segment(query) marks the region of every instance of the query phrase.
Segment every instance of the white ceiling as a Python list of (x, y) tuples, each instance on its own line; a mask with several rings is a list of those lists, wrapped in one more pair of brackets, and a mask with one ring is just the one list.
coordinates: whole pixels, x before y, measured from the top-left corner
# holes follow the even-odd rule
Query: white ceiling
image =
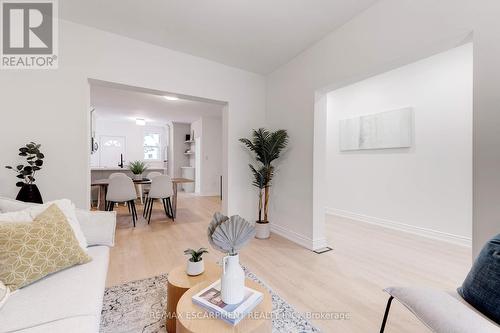
[(145, 119), (148, 124), (164, 124), (170, 121), (187, 123), (191, 123), (202, 116), (215, 117), (221, 117), (224, 105), (220, 104), (198, 101), (182, 99), (175, 101), (169, 101), (162, 97), (162, 95), (135, 91), (100, 85), (91, 85), (91, 106), (95, 108), (97, 117), (103, 119), (111, 119), (119, 121), (133, 121), (137, 118)]
[(209, 59), (232, 66), (259, 73), (267, 74), (290, 60), (302, 51), (371, 5), (375, 0), (191, 0), (64, 0), (59, 2), (59, 12), (63, 19), (86, 25)]

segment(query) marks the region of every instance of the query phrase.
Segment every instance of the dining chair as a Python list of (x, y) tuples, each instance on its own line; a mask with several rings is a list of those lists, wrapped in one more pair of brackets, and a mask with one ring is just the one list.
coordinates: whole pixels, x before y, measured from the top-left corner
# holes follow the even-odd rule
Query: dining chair
[(174, 220), (171, 198), (173, 195), (173, 187), (171, 179), (168, 175), (161, 175), (153, 178), (145, 206), (143, 216), (148, 219), (148, 225), (150, 222), (151, 216), (154, 203), (156, 199), (161, 199), (163, 204), (164, 210), (167, 216), (173, 220)]
[[(128, 175), (122, 172), (118, 172), (114, 173), (111, 173), (108, 178), (109, 179), (111, 179), (117, 177), (126, 177), (131, 178)], [(136, 193), (137, 191), (137, 186), (134, 185), (136, 189)], [(124, 203), (124, 207), (126, 204), (127, 203)], [(142, 200), (142, 197), (141, 198)]]
[(151, 180), (156, 177), (159, 176), (163, 175), (162, 174), (162, 173), (155, 171), (151, 171), (153, 172), (149, 172), (146, 176), (146, 178), (150, 179)]
[[(151, 171), (153, 172), (149, 172), (146, 176), (147, 179), (151, 180), (156, 177), (162, 175), (162, 173), (155, 171)], [(147, 184), (142, 186), (143, 190), (142, 195), (146, 198), (150, 190), (151, 186), (152, 185)]]
[(115, 173), (111, 173), (108, 178), (109, 179), (111, 179), (117, 177), (123, 176), (128, 177), (125, 173), (121, 172), (117, 172)]
[(132, 179), (128, 177), (114, 177), (109, 179), (108, 189), (106, 195), (106, 211), (113, 211), (115, 203), (125, 203), (128, 207), (130, 214), (131, 212), (134, 227), (135, 227), (137, 218), (137, 213), (135, 205), (135, 200), (137, 197), (136, 191)]

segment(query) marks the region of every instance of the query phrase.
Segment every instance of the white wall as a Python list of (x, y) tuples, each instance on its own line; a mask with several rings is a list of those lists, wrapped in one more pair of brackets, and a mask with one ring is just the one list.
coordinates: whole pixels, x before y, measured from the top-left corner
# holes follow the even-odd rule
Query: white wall
[[(133, 161), (140, 160), (144, 160), (144, 134), (149, 132), (160, 133), (161, 147), (161, 157), (160, 161), (146, 161), (150, 167), (164, 167), (165, 150), (168, 140), (165, 126), (156, 126), (152, 125), (144, 126), (139, 126), (130, 121), (119, 121), (110, 119), (106, 119), (97, 117), (95, 126), (96, 139), (100, 141), (101, 136), (121, 136), (125, 137), (126, 147), (125, 146), (124, 163), (126, 165)], [(91, 166), (102, 166), (100, 158), (103, 150), (99, 150), (91, 156)]]
[(208, 195), (215, 196), (220, 194), (220, 177), (222, 174), (222, 118), (203, 117), (202, 122), (203, 128), (201, 142), (201, 176), (200, 189), (199, 193), (202, 195)]
[[(461, 243), (471, 241), (472, 233), (472, 78), (473, 72), (472, 43), (334, 91), (328, 94), (327, 110), (326, 179), (327, 195), (326, 208), (330, 213), (381, 224)], [(402, 108), (412, 106), (414, 117), (413, 141), (411, 148), (343, 152), (339, 151), (339, 120), (347, 118)]]
[(172, 122), (170, 125), (170, 133), (171, 143), (169, 146), (169, 173), (170, 177), (182, 177), (182, 172), (181, 167), (189, 166), (189, 157), (184, 154), (187, 147), (185, 143), (186, 135), (190, 133), (190, 125), (186, 123), (182, 123)]
[[(198, 138), (201, 139), (202, 135), (203, 126), (202, 122), (202, 118), (200, 117), (199, 119), (191, 123), (190, 128), (190, 133), (192, 137), (191, 140), (194, 140)], [(189, 165), (193, 167), (196, 167), (196, 157), (198, 157), (194, 154), (189, 156)], [(191, 151), (196, 151), (196, 147), (194, 143), (190, 146)], [(195, 187), (199, 187), (198, 181)], [(200, 170), (196, 170), (197, 173)]]
[(194, 136), (197, 140), (196, 145), (200, 145), (195, 155), (191, 155), (190, 165), (196, 168), (196, 183), (195, 192), (200, 195), (207, 196), (215, 196), (220, 194), (220, 177), (222, 174), (222, 140), (222, 119), (213, 117), (202, 117), (191, 124), (191, 132), (194, 132)]
[[(202, 167), (201, 166), (201, 160), (198, 158), (201, 153), (201, 149), (202, 123), (202, 118), (200, 118), (192, 123), (191, 124), (191, 140), (195, 141), (190, 145), (190, 149), (196, 153), (189, 156), (189, 165), (195, 168), (195, 181), (194, 192), (200, 193), (201, 189), (201, 183), (200, 181), (202, 177), (201, 174)], [(193, 186), (189, 184), (191, 186), (189, 189)]]
[[(473, 244), (475, 253), (489, 237), (500, 231), (498, 220), (500, 213), (500, 148), (500, 112), (500, 95), (497, 90), (500, 85), (500, 42), (498, 35), (500, 24), (497, 14), (500, 10), (500, 2), (493, 0), (476, 1), (472, 0), (380, 0), (368, 9), (268, 76), (267, 118), (269, 126), (288, 129), (291, 137), (290, 150), (284, 158), (285, 162), (275, 179), (270, 216), (276, 230), (290, 238), (301, 240), (311, 246), (322, 237), (322, 233), (315, 232), (312, 221), (313, 209), (313, 133), (315, 93), (327, 87), (331, 90), (415, 61), (458, 45), (473, 31), (474, 45), (474, 118), (473, 225)], [(317, 105), (324, 103), (318, 99)]]
[[(90, 142), (89, 117), (89, 78), (229, 102), (224, 117), (227, 122), (227, 162), (224, 166), (226, 193), (229, 188), (231, 195), (225, 196), (224, 207), (226, 212), (240, 215), (251, 220), (255, 217), (256, 198), (253, 189), (249, 186), (250, 178), (247, 171), (248, 155), (241, 147), (237, 139), (248, 134), (251, 128), (262, 126), (265, 120), (265, 77), (167, 49), (69, 22), (60, 21), (59, 34), (59, 69), (44, 71), (2, 71), (0, 75), (0, 86), (2, 93), (2, 104), (0, 132), (0, 148), (1, 164), (16, 163), (18, 147), (32, 140), (40, 142), (46, 155), (46, 163), (38, 178), (38, 184), (46, 200), (64, 197), (71, 198), (79, 207), (88, 207), (90, 194), (89, 151)], [(0, 195), (16, 196), (15, 176), (2, 168), (0, 172)]]

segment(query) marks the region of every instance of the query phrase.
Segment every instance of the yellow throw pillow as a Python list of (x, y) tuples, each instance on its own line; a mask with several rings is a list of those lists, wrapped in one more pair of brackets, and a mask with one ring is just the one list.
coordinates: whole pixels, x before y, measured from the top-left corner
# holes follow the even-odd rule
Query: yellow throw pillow
[(65, 216), (57, 206), (53, 204), (31, 222), (23, 223), (0, 223), (0, 280), (12, 291), (25, 286), (48, 275), (78, 264), (83, 264), (93, 260), (80, 246)]

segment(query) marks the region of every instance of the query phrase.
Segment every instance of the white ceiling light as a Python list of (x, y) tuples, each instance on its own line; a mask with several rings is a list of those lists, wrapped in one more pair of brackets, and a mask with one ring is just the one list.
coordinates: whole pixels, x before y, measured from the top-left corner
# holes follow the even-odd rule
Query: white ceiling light
[(136, 125), (143, 126), (147, 125), (146, 124), (146, 121), (144, 119), (140, 118), (136, 118)]
[(170, 96), (166, 95), (168, 96), (163, 96), (166, 100), (173, 101), (179, 100), (179, 98), (175, 96)]

